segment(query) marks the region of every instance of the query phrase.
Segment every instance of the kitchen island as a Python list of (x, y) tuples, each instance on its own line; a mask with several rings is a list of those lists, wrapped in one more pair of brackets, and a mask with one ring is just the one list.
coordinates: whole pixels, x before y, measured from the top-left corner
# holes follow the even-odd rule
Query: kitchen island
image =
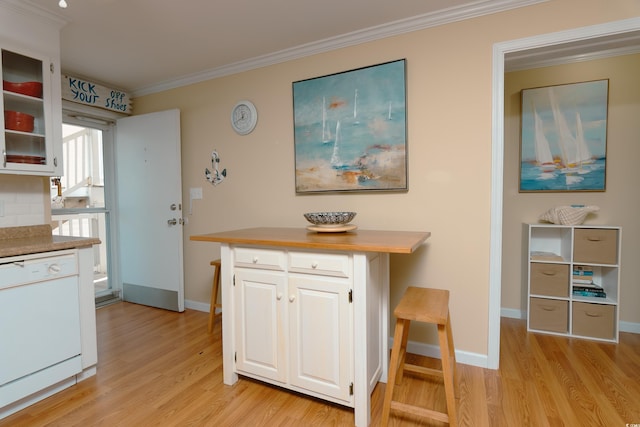
[(340, 233), (315, 233), (302, 228), (252, 228), (216, 233), (190, 236), (190, 240), (221, 243), (221, 273), (224, 383), (230, 385), (237, 382), (239, 374), (339, 404), (354, 408), (356, 426), (369, 426), (371, 393), (378, 381), (386, 381), (388, 358), (389, 282), (389, 253), (411, 254), (430, 237), (430, 232), (362, 230)]

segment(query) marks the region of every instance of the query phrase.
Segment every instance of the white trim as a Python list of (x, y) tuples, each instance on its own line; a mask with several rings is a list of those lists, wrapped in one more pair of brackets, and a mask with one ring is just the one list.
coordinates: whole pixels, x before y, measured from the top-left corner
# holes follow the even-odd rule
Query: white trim
[(587, 54), (575, 54), (558, 58), (529, 59), (525, 58), (516, 62), (511, 57), (505, 67), (507, 72), (510, 72), (536, 68), (548, 67), (557, 65), (577, 63), (626, 55), (636, 54), (640, 52), (640, 45), (632, 46), (608, 49), (605, 51), (591, 52)]
[(60, 31), (64, 26), (70, 22), (63, 15), (51, 12), (36, 4), (35, 4), (30, 0), (3, 0), (3, 7), (8, 7), (14, 11), (30, 17), (36, 17), (44, 23), (51, 25), (57, 30)]
[(640, 323), (626, 322), (620, 321), (619, 324), (619, 331), (622, 332), (626, 332), (631, 333), (640, 334)]
[[(407, 343), (407, 353), (410, 353), (427, 357), (441, 359), (439, 345), (426, 344), (409, 340)], [(484, 368), (488, 367), (488, 363), (487, 356), (483, 354), (468, 352), (467, 351), (455, 350), (456, 362), (459, 363)], [(393, 338), (389, 337), (389, 348), (391, 348), (393, 344)]]
[(549, 1), (550, 0), (479, 0), (475, 3), (453, 7), (433, 13), (421, 15), (388, 23), (306, 44), (207, 70), (135, 89), (131, 94), (133, 98), (176, 88), (246, 71), (293, 60), (342, 48), (446, 24)]
[(500, 50), (499, 45), (494, 45), (493, 54), (493, 73), (492, 80), (493, 84), (492, 99), (493, 110), (492, 125), (492, 161), (490, 236), (490, 270), (488, 320), (488, 342), (487, 367), (491, 369), (498, 369), (499, 365), (500, 345), (500, 308), (501, 304), (502, 248), (503, 177), (504, 149), (503, 131), (504, 127), (504, 55)]
[(520, 319), (526, 319), (526, 311), (518, 309), (501, 308), (500, 312), (500, 316), (505, 318)]
[(493, 118), (492, 143), (492, 162), (491, 225), (489, 310), (488, 365), (491, 369), (497, 369), (499, 364), (500, 340), (500, 315), (502, 242), (503, 192), (504, 168), (503, 160), (504, 152), (504, 66), (505, 56), (511, 53), (563, 43), (592, 39), (600, 37), (613, 36), (640, 30), (640, 18), (632, 18), (624, 20), (574, 29), (504, 42), (495, 44), (493, 50), (493, 71), (492, 80), (493, 84), (492, 109)]
[(197, 301), (189, 300), (184, 299), (184, 305), (185, 309), (189, 309), (209, 313), (210, 311), (210, 304), (205, 303)]

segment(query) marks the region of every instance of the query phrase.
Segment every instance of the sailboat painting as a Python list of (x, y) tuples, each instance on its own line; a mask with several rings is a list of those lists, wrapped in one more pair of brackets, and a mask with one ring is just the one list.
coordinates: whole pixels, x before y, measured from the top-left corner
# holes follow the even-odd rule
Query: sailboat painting
[(295, 170), (296, 193), (348, 192), (353, 191), (407, 191), (406, 90), (406, 80), (405, 59), (390, 62), (325, 76), (293, 82)]
[(602, 80), (521, 90), (521, 107), (520, 192), (605, 191), (606, 175), (606, 155), (608, 96), (608, 80)]

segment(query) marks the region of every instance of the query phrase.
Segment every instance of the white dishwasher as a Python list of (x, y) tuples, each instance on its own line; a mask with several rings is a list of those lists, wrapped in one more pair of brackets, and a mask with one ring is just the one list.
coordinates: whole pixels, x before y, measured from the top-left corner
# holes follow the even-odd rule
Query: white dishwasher
[(64, 381), (75, 383), (74, 376), (82, 371), (79, 296), (78, 264), (76, 251), (62, 251), (56, 255), (30, 255), (0, 259), (0, 408), (24, 398), (47, 387), (55, 386)]

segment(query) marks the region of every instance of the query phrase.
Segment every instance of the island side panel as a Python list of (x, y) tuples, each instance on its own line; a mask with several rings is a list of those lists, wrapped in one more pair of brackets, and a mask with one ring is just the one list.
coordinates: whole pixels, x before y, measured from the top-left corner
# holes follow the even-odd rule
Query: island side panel
[(228, 243), (221, 243), (221, 279), (222, 313), (223, 373), (223, 382), (227, 385), (234, 385), (238, 380), (238, 375), (235, 370), (234, 351), (235, 353), (234, 343), (235, 331), (234, 318), (233, 281), (234, 262), (233, 259), (233, 251)]

